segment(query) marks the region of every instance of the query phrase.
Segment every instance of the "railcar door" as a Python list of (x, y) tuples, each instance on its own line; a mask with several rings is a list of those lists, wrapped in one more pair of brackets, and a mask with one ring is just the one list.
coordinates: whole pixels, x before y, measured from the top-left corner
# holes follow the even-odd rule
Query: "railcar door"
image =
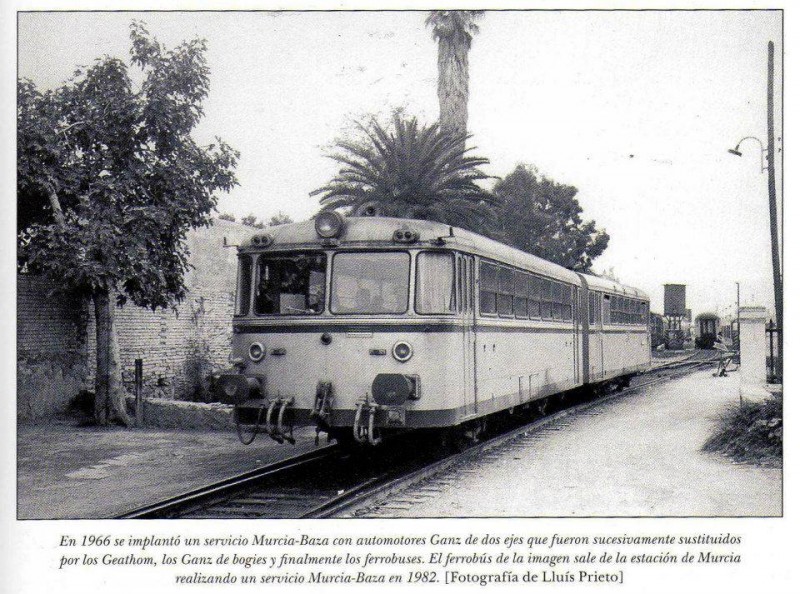
[(458, 302), (458, 308), (462, 330), (462, 356), (463, 394), (465, 414), (469, 415), (477, 413), (476, 355), (476, 323), (474, 257), (464, 254), (457, 254)]

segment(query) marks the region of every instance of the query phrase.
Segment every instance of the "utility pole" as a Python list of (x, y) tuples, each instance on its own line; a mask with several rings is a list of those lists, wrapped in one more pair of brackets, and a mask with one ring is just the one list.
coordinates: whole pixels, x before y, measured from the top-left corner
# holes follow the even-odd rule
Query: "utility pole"
[[(736, 311), (737, 315), (736, 318), (737, 324), (736, 339), (734, 343), (734, 348), (737, 352), (741, 353), (740, 346), (740, 284), (737, 280), (736, 284), (737, 288), (736, 307)], [(731, 338), (733, 339), (733, 335)]]
[(774, 108), (774, 42), (768, 41), (768, 48), (767, 113), (767, 148), (766, 152), (768, 176), (768, 192), (770, 219), (774, 297), (777, 323), (780, 330), (778, 336), (777, 373), (782, 379), (783, 345), (783, 300), (781, 268), (778, 227), (775, 176)]

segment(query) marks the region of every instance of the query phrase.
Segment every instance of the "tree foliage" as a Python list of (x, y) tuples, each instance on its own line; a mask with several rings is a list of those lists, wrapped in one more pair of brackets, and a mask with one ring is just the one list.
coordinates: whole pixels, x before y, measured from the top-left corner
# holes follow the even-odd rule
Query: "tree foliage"
[(356, 141), (340, 140), (335, 145), (338, 150), (330, 156), (343, 165), (338, 174), (326, 185), (314, 191), (311, 195), (319, 195), (323, 210), (342, 209), (348, 214), (357, 214), (368, 206), (372, 206), (383, 215), (431, 220), (484, 232), (491, 228), (493, 212), (489, 207), (494, 198), (475, 182), (490, 178), (479, 167), (488, 163), (487, 159), (467, 154), (474, 149), (463, 149), (468, 136), (443, 134), (438, 125), (421, 126), (415, 118), (404, 118), (396, 114), (390, 130), (373, 121), (368, 127), (357, 123), (361, 136)]
[(292, 223), (294, 222), (292, 218), (287, 214), (282, 211), (280, 211), (271, 217), (268, 223), (269, 226), (275, 226)]
[(437, 91), (440, 107), (440, 124), (444, 132), (456, 135), (463, 135), (467, 133), (469, 89), (469, 53), (473, 37), (480, 31), (476, 21), (483, 16), (484, 11), (443, 11), (430, 11), (425, 23), (431, 28), (433, 38), (438, 44), (438, 80)]
[(578, 190), (572, 186), (561, 184), (539, 174), (533, 166), (519, 164), (509, 175), (498, 181), (493, 190), (499, 203), (498, 226), (496, 238), (522, 250), (569, 268), (582, 271), (590, 271), (594, 259), (601, 255), (608, 245), (610, 237), (604, 230), (597, 230), (595, 221), (582, 221), (582, 209), (576, 197)]
[(18, 81), (18, 264), (27, 271), (46, 274), (54, 281), (55, 291), (93, 298), (97, 325), (97, 367), (95, 386), (95, 417), (102, 424), (115, 416), (128, 424), (121, 396), (119, 359), (115, 339), (113, 298), (152, 308), (173, 306), (185, 296), (184, 275), (189, 265), (185, 236), (191, 228), (209, 224), (218, 191), (229, 191), (236, 183), (234, 171), (239, 154), (219, 139), (209, 146), (199, 146), (190, 134), (203, 116), (202, 104), (209, 91), (209, 71), (205, 59), (206, 43), (196, 38), (169, 50), (153, 39), (141, 22), (131, 24), (131, 63), (142, 71), (141, 86), (136, 89), (124, 61), (104, 55), (89, 67), (76, 69), (73, 78), (57, 89), (41, 91), (29, 80)]
[(241, 218), (241, 223), (247, 226), (252, 227), (259, 229), (263, 229), (267, 226), (264, 222), (257, 219), (256, 215), (251, 213)]
[(209, 91), (209, 72), (204, 57), (206, 43), (196, 38), (169, 51), (151, 37), (141, 22), (131, 24), (132, 62), (144, 72), (142, 87), (135, 90), (124, 61), (106, 56), (87, 68), (79, 68), (71, 80), (55, 90), (41, 91), (29, 80), (18, 81), (18, 197), (20, 216), (19, 257), (28, 269), (59, 279), (59, 288), (91, 295), (98, 291), (119, 291), (122, 300), (129, 296), (138, 306), (168, 307), (184, 296), (183, 275), (188, 266), (184, 237), (190, 228), (209, 224), (216, 191), (229, 191), (236, 183), (234, 172), (238, 154), (221, 140), (209, 146), (199, 146), (190, 134), (203, 115), (202, 104)]

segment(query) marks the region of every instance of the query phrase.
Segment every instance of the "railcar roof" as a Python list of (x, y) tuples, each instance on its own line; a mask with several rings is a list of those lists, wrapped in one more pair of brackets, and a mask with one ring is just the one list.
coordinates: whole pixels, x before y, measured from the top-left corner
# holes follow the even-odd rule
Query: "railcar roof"
[[(440, 238), (445, 241), (444, 247), (458, 249), (515, 266), (539, 272), (552, 278), (575, 284), (581, 284), (578, 273), (533, 255), (475, 233), (441, 223), (421, 220), (384, 217), (346, 217), (344, 230), (338, 239), (338, 248), (381, 246), (406, 247), (406, 244), (396, 243), (392, 240), (395, 229), (406, 228), (416, 231), (419, 235), (419, 240), (407, 247), (418, 247), (435, 246)], [(269, 234), (274, 238), (270, 248), (303, 247), (325, 247), (315, 231), (314, 220), (271, 227), (254, 233), (253, 237)], [(604, 290), (646, 299), (646, 294), (632, 287), (628, 287), (605, 278), (583, 275), (592, 289)], [(242, 245), (242, 249), (258, 249), (251, 239)]]
[(634, 287), (622, 284), (616, 281), (603, 277), (595, 276), (588, 274), (581, 275), (586, 279), (588, 287), (591, 290), (610, 292), (649, 301), (649, 296), (644, 292)]
[(719, 320), (720, 318), (716, 313), (710, 312), (704, 312), (695, 316), (695, 320)]

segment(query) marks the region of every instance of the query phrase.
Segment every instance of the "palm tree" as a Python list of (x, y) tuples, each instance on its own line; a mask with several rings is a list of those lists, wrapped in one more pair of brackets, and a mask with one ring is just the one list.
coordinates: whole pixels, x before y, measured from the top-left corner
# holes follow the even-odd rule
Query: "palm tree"
[(469, 86), (468, 56), (473, 36), (480, 31), (475, 21), (484, 15), (484, 11), (431, 11), (426, 20), (426, 25), (431, 26), (433, 38), (438, 42), (438, 95), (440, 107), (440, 124), (444, 132), (456, 135), (467, 134)]
[(477, 185), (476, 181), (490, 178), (478, 168), (488, 163), (488, 159), (465, 154), (474, 149), (464, 149), (468, 135), (443, 134), (438, 125), (420, 126), (415, 118), (404, 119), (395, 114), (392, 131), (385, 129), (374, 120), (369, 126), (358, 124), (362, 137), (354, 142), (342, 140), (335, 143), (340, 152), (329, 156), (344, 166), (328, 184), (310, 193), (319, 196), (324, 210), (340, 209), (349, 215), (378, 212), (382, 215), (432, 220), (481, 232), (489, 231), (495, 219), (489, 206), (494, 200), (492, 195)]

